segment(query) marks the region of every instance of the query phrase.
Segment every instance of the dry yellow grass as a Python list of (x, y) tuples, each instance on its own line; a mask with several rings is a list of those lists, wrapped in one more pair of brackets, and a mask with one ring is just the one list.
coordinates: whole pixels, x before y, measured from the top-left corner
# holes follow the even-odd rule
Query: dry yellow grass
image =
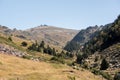
[(28, 45), (27, 46), (27, 47), (22, 47), (25, 48), (25, 49), (32, 44), (32, 42), (30, 40), (18, 38), (19, 37), (12, 36), (13, 41), (16, 45), (21, 46), (21, 43), (25, 41), (25, 43), (26, 41)]
[(19, 58), (14, 56), (2, 54), (0, 54), (0, 80), (72, 80), (69, 77), (69, 76), (77, 78), (75, 79), (78, 80), (102, 80), (102, 78), (98, 76), (93, 75), (93, 74), (88, 71), (84, 70), (80, 69), (82, 70), (78, 70), (72, 69), (72, 68), (65, 65), (52, 63), (42, 62), (37, 62), (29, 60)]

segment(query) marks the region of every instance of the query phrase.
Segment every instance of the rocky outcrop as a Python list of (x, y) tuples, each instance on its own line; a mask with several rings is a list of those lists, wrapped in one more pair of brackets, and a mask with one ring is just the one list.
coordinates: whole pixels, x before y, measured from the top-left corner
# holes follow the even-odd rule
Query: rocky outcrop
[(5, 44), (0, 44), (0, 54), (4, 54), (11, 55), (22, 58), (34, 61), (39, 61), (37, 62), (42, 61), (44, 61), (40, 59), (42, 58), (38, 57), (35, 57), (31, 55), (26, 53), (27, 52), (23, 52), (12, 47)]
[(104, 55), (107, 60), (109, 61), (110, 67), (112, 69), (120, 68), (120, 43), (119, 43), (117, 44), (116, 44), (102, 51), (100, 54)]
[(107, 72), (112, 76), (114, 76), (116, 72), (118, 72), (120, 69), (120, 43), (116, 43), (118, 44), (115, 44), (111, 46), (108, 48), (107, 48), (104, 50), (100, 52), (96, 52), (88, 57), (88, 58), (83, 61), (83, 62), (87, 64), (89, 68), (95, 68), (99, 70), (100, 68), (101, 63), (104, 58), (106, 59), (109, 64), (109, 68), (105, 71)]
[(21, 57), (26, 54), (26, 53), (18, 50), (14, 48), (4, 44), (0, 44), (0, 53), (3, 54), (13, 55), (16, 56)]

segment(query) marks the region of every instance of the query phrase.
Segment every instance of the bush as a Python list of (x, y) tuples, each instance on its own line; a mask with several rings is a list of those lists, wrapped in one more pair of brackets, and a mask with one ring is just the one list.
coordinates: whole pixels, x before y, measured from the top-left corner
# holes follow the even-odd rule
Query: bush
[(120, 80), (120, 72), (119, 72), (115, 74), (114, 79), (115, 80)]
[(105, 70), (109, 67), (109, 63), (105, 60), (107, 59), (103, 59), (101, 65), (100, 70)]
[(7, 39), (10, 41), (12, 41), (12, 38), (10, 37)]
[(100, 76), (101, 75), (108, 80), (112, 80), (112, 78), (108, 73), (104, 72), (100, 72)]
[(63, 58), (53, 57), (52, 56), (51, 60), (59, 62), (63, 64), (65, 63), (64, 59)]
[(77, 57), (76, 62), (80, 64), (82, 63), (83, 57), (81, 54), (78, 54)]
[(108, 73), (104, 72), (101, 71), (96, 69), (92, 69), (92, 73), (96, 75), (101, 75), (108, 80), (112, 80), (112, 78)]
[(92, 73), (96, 75), (100, 75), (100, 71), (96, 69), (92, 69)]
[(23, 55), (22, 58), (27, 59), (31, 59), (31, 56), (25, 55)]
[(89, 69), (89, 67), (87, 63), (83, 63), (82, 67), (86, 69)]
[(28, 45), (27, 42), (25, 42), (25, 41), (20, 44), (25, 47)]
[(32, 45), (28, 47), (28, 50), (38, 51), (36, 50), (38, 49), (36, 44), (34, 42)]

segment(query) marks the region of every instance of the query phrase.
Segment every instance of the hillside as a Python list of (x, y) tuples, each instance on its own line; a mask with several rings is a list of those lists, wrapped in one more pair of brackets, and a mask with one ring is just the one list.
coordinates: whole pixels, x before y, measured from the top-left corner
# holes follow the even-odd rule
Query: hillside
[[(67, 29), (54, 27), (55, 26), (40, 26), (38, 27), (27, 30), (25, 30), (31, 34), (31, 36), (30, 38), (35, 40), (38, 39), (36, 40), (41, 40), (41, 39), (50, 44), (53, 44), (54, 45), (63, 47), (67, 42), (68, 41), (69, 41), (76, 35), (78, 31), (76, 30)], [(35, 37), (33, 36), (32, 35), (37, 35)]]
[(94, 53), (94, 52), (99, 50), (100, 51), (101, 51), (113, 45), (114, 44), (119, 43), (120, 41), (120, 28), (119, 30), (120, 26), (120, 15), (112, 24), (112, 25), (98, 32), (99, 33), (95, 36), (89, 41), (85, 44), (84, 49), (84, 50), (89, 49), (86, 51), (90, 51), (87, 53)]
[[(119, 15), (116, 20), (112, 23), (110, 23), (106, 25), (98, 27), (88, 27), (87, 29), (83, 30), (82, 30), (67, 44), (64, 49), (71, 52), (76, 54), (77, 57), (76, 62), (80, 64), (81, 64), (82, 67), (92, 70), (95, 74), (100, 74), (104, 76), (105, 73), (106, 75), (105, 77), (109, 80), (113, 79), (112, 78), (115, 74), (116, 73), (120, 71), (120, 15)], [(94, 71), (95, 69), (95, 73)]]
[[(71, 66), (68, 66), (68, 60), (71, 64), (72, 60), (73, 59), (66, 59), (64, 64), (58, 61), (50, 60), (54, 58), (52, 55), (44, 54), (42, 52), (30, 51), (26, 50), (29, 45), (31, 45), (31, 41), (24, 39), (13, 36), (11, 36), (10, 37), (3, 34), (0, 34), (0, 80), (34, 80), (62, 80), (74, 80), (72, 79), (79, 80), (87, 80), (85, 79), (94, 80), (103, 80), (101, 76), (97, 76), (93, 74), (87, 70), (80, 68), (81, 67), (75, 68)], [(21, 46), (21, 42), (22, 42), (25, 41), (28, 43), (28, 46), (25, 47)], [(60, 58), (60, 61), (62, 61), (62, 58)], [(9, 38), (11, 37), (11, 39)]]
[(14, 29), (12, 30), (4, 26), (1, 26), (0, 28), (0, 32), (4, 33), (5, 34), (9, 35), (11, 34), (20, 38), (27, 39), (34, 41), (37, 40), (38, 42), (42, 41), (42, 40), (51, 45), (61, 47), (61, 48), (69, 41), (78, 33), (78, 30), (67, 29), (54, 27), (54, 26), (41, 25), (41, 26), (36, 27), (26, 30), (23, 31), (21, 30)]
[(112, 25), (110, 22), (109, 24), (107, 24), (103, 26), (104, 25), (99, 26), (95, 25), (96, 26), (90, 26), (87, 28), (79, 31), (79, 33), (74, 37), (73, 38), (70, 42), (68, 42), (64, 48), (66, 50), (71, 52), (77, 50), (78, 50), (83, 47), (85, 43), (86, 43), (93, 38), (98, 35), (100, 31), (105, 29)]
[(114, 76), (115, 73), (120, 71), (120, 62), (119, 64), (120, 60), (120, 16), (118, 16), (118, 18), (108, 27), (99, 31), (97, 35), (95, 36), (84, 45), (83, 52), (83, 56), (82, 60), (83, 58), (82, 62), (84, 62), (89, 65), (87, 66), (90, 68), (95, 68), (99, 70), (102, 70), (101, 66), (103, 58), (104, 59), (105, 59), (109, 65), (104, 69), (103, 70), (107, 71), (107, 72), (113, 76)]
[(81, 30), (80, 31), (69, 43), (68, 42), (64, 48), (66, 50), (72, 52), (70, 51), (78, 50), (80, 47), (80, 45), (83, 45), (93, 37), (96, 33), (96, 32), (101, 30), (102, 29), (102, 25), (101, 27), (98, 27), (97, 25), (95, 26), (91, 26), (85, 29)]
[[(0, 75), (0, 79), (15, 80), (13, 79), (28, 80), (36, 80), (40, 79), (45, 80), (49, 79), (50, 80), (54, 80), (58, 79), (59, 80), (63, 79), (68, 80), (80, 80), (87, 80), (85, 79), (94, 80), (103, 80), (103, 78), (99, 76), (96, 76), (92, 74), (93, 73), (97, 75), (101, 75), (105, 78), (109, 80), (113, 79), (113, 75), (120, 70), (120, 16), (118, 16), (118, 17), (113, 23), (107, 24), (108, 25), (98, 27), (98, 26), (89, 27), (84, 30), (82, 30), (77, 34), (77, 30), (75, 30), (59, 28), (51, 26), (43, 25), (45, 26), (40, 26), (26, 30), (23, 31), (14, 29), (12, 30), (7, 27), (3, 26), (0, 26), (0, 66), (0, 73), (4, 73)], [(27, 45), (22, 47), (21, 43), (26, 41)], [(62, 48), (65, 44), (66, 42), (67, 44), (64, 51), (63, 49)], [(76, 33), (77, 35), (73, 38), (73, 37)], [(73, 39), (69, 42), (67, 42), (71, 39)], [(84, 70), (83, 68), (87, 69), (89, 70)], [(75, 55), (73, 54), (76, 53)], [(100, 67), (102, 66), (103, 68)]]
[(57, 80), (55, 79), (60, 80), (73, 80), (70, 78), (76, 78), (76, 80), (104, 80), (101, 77), (93, 75), (93, 74), (85, 70), (79, 69), (81, 70), (77, 70), (73, 69), (70, 67), (60, 64), (53, 63), (39, 62), (32, 61), (24, 59), (18, 58), (13, 56), (2, 54), (0, 54), (0, 79), (3, 80), (17, 80), (15, 79), (20, 80)]

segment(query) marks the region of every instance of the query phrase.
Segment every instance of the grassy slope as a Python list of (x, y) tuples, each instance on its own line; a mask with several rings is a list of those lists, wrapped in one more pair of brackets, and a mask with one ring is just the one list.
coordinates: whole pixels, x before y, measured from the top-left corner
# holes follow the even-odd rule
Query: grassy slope
[[(76, 78), (76, 80), (103, 80), (100, 77), (96, 76), (95, 76), (91, 73), (85, 70), (75, 70), (70, 67), (60, 64), (51, 63), (41, 62), (36, 62), (24, 59), (19, 58), (12, 56), (8, 55), (0, 54), (0, 80), (2, 79), (9, 80), (16, 80), (18, 78), (20, 80), (71, 80), (67, 77), (70, 76), (75, 76)], [(72, 71), (74, 72), (69, 72)]]
[[(91, 73), (88, 71), (80, 69), (82, 70), (75, 70), (70, 67), (60, 64), (51, 63), (45, 62), (36, 62), (28, 60), (15, 57), (10, 55), (0, 54), (0, 80), (2, 79), (5, 80), (14, 80), (18, 79), (19, 80), (72, 80), (69, 77), (69, 76), (74, 77), (75, 75), (76, 80), (103, 80), (100, 77), (96, 76), (95, 76)], [(0, 43), (5, 44), (6, 44), (13, 47), (18, 49), (19, 50), (25, 51), (26, 48), (21, 48), (20, 44), (21, 44), (22, 41), (25, 41), (29, 43), (30, 44), (31, 44), (30, 40), (29, 42), (25, 40), (20, 39), (15, 37), (12, 37), (13, 41), (14, 42), (12, 42), (5, 38), (7, 37), (5, 35), (1, 35), (0, 38)], [(44, 54), (35, 53), (37, 54), (34, 56), (39, 56), (43, 59), (50, 59), (51, 57), (51, 56)], [(72, 71), (74, 72), (69, 72)]]
[(15, 48), (22, 51), (25, 51), (25, 49), (24, 49), (20, 46), (15, 43), (14, 44), (14, 40), (12, 41), (11, 41), (7, 39), (8, 37), (9, 36), (5, 36), (5, 35), (0, 33), (0, 42), (1, 44), (5, 44)]

